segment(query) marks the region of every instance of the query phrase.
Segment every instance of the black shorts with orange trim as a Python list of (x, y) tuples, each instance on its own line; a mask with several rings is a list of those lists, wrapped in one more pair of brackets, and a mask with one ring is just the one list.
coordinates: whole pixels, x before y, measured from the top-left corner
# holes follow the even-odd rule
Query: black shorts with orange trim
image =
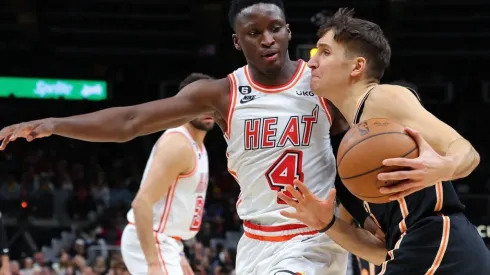
[(398, 248), (388, 253), (387, 260), (381, 267), (381, 271), (378, 275), (419, 275), (423, 274), (430, 275), (490, 274), (490, 252), (486, 247), (481, 237), (473, 224), (468, 221), (464, 214), (445, 215), (427, 217), (413, 224), (401, 238)]

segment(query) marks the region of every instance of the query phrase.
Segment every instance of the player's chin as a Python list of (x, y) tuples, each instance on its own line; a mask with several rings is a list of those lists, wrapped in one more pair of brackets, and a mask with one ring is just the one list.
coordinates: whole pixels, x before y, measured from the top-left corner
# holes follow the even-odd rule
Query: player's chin
[(262, 72), (269, 74), (276, 73), (282, 70), (282, 68), (283, 60), (279, 58), (272, 62), (267, 61), (262, 59), (260, 63), (261, 65), (260, 67)]
[(215, 124), (215, 122), (213, 121), (211, 122), (204, 122), (202, 123), (206, 130), (208, 131), (214, 128)]

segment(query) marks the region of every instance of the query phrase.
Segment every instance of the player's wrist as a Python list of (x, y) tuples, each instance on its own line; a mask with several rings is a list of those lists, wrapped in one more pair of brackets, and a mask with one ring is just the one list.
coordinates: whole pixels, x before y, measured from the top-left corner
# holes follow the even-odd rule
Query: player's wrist
[(441, 166), (444, 171), (443, 171), (441, 180), (443, 181), (447, 181), (452, 180), (457, 169), (461, 162), (461, 158), (458, 156), (453, 156), (449, 155), (447, 156), (442, 156), (443, 162), (444, 162), (442, 166)]
[(325, 224), (322, 228), (318, 229), (318, 232), (321, 233), (325, 233), (330, 229), (331, 229), (334, 224), (335, 224), (336, 220), (336, 216), (334, 215), (332, 215), (332, 218), (329, 223)]

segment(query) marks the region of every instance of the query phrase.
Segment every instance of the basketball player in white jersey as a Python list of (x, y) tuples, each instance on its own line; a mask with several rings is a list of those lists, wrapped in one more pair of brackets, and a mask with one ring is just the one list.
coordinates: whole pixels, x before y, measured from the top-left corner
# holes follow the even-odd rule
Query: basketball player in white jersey
[(234, 175), (241, 188), (241, 194), (237, 203), (237, 211), (244, 223), (245, 233), (238, 244), (236, 274), (241, 275), (270, 275), (301, 274), (316, 275), (345, 274), (347, 265), (347, 253), (324, 234), (318, 234), (317, 230), (280, 215), (280, 211), (291, 208), (276, 196), (296, 178), (304, 179), (314, 193), (325, 198), (333, 186), (336, 173), (335, 161), (330, 142), (330, 134), (344, 130), (344, 125), (336, 109), (325, 100), (312, 94), (310, 87), (311, 71), (302, 60), (294, 61), (289, 58), (288, 47), (292, 34), (286, 21), (282, 0), (234, 0), (230, 6), (229, 19), (235, 33), (232, 38), (236, 49), (243, 52), (248, 64), (222, 79), (198, 81), (187, 86), (175, 97), (139, 105), (107, 109), (89, 114), (63, 118), (51, 118), (14, 125), (0, 131), (1, 149), (20, 136), (30, 140), (54, 134), (83, 140), (101, 142), (123, 142), (140, 136), (181, 125), (206, 112), (214, 111), (216, 121), (222, 130), (228, 145), (227, 154), (229, 172)]
[[(208, 159), (206, 150), (203, 143), (207, 132), (214, 127), (214, 120), (211, 113), (193, 120), (179, 127), (169, 129), (162, 135), (153, 148), (144, 172), (141, 186), (132, 204), (132, 209), (127, 213), (128, 224), (125, 228), (122, 237), (121, 248), (124, 261), (131, 274), (153, 274), (190, 275), (194, 274), (184, 254), (182, 240), (186, 240), (195, 236), (200, 228), (208, 181)], [(180, 83), (180, 89), (193, 82), (202, 79), (212, 79), (206, 75), (193, 73)]]

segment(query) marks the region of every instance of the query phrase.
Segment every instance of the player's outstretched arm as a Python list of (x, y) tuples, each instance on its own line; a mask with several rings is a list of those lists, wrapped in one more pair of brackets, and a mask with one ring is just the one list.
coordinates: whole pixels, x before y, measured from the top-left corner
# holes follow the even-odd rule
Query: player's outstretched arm
[(437, 118), (424, 108), (414, 94), (404, 87), (393, 85), (381, 85), (374, 89), (366, 102), (362, 119), (381, 117), (388, 118), (408, 127), (407, 131), (415, 140), (419, 147), (420, 156), (415, 159), (400, 158), (385, 160), (383, 164), (389, 166), (397, 166), (410, 167), (411, 171), (401, 171), (379, 174), (378, 179), (383, 180), (411, 180), (405, 184), (399, 184), (384, 193), (392, 193), (396, 187), (399, 191), (409, 186), (412, 190), (404, 194), (405, 196), (415, 191), (441, 181), (452, 180), (468, 176), (478, 165), (480, 160), (479, 154), (473, 147), (470, 142), (465, 139), (454, 129)]
[(144, 177), (140, 189), (132, 203), (132, 207), (134, 212), (137, 234), (149, 268), (155, 268), (161, 270), (158, 253), (155, 242), (153, 223), (153, 205), (163, 197), (168, 191), (171, 185), (174, 184), (179, 175), (187, 174), (193, 170), (195, 161), (195, 154), (188, 140), (181, 133), (173, 133), (162, 136), (157, 142), (152, 152), (152, 160)]
[(0, 149), (4, 149), (7, 143), (18, 138), (25, 138), (29, 141), (38, 138), (56, 135), (82, 140), (96, 142), (124, 142), (140, 136), (179, 126), (203, 113), (216, 110), (218, 105), (228, 98), (226, 94), (229, 90), (229, 82), (227, 78), (217, 80), (202, 80), (189, 84), (173, 97), (132, 106), (110, 108), (91, 113), (61, 118), (50, 118), (22, 123), (6, 127), (0, 131), (0, 141), (4, 140)]
[(294, 185), (299, 188), (299, 192), (291, 185), (286, 186), (288, 190), (294, 198), (290, 198), (283, 193), (278, 194), (279, 198), (283, 200), (289, 205), (295, 208), (296, 212), (281, 211), (282, 215), (289, 218), (295, 219), (305, 224), (322, 232), (323, 231), (333, 239), (338, 244), (348, 251), (364, 259), (377, 265), (381, 264), (385, 261), (387, 253), (385, 246), (385, 242), (381, 240), (368, 231), (354, 226), (339, 218), (334, 218), (335, 198), (335, 190), (330, 191), (327, 200), (322, 200), (316, 196), (299, 180), (295, 180)]

